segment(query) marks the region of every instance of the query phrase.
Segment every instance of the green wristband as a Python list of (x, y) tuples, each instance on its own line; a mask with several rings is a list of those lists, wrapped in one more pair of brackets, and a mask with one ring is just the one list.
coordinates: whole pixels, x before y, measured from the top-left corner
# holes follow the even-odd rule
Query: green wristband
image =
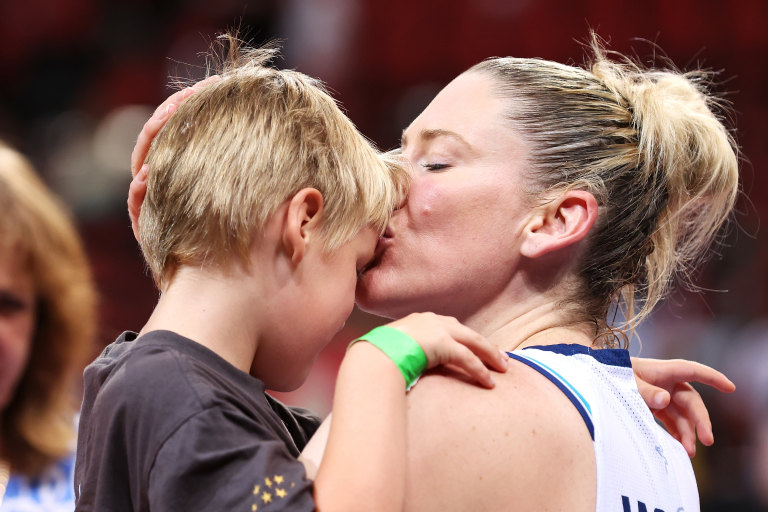
[(404, 377), (406, 384), (406, 389), (411, 389), (427, 366), (427, 359), (423, 350), (415, 340), (398, 329), (386, 326), (381, 326), (373, 329), (366, 334), (351, 342), (366, 341), (374, 345), (387, 355), (396, 365)]

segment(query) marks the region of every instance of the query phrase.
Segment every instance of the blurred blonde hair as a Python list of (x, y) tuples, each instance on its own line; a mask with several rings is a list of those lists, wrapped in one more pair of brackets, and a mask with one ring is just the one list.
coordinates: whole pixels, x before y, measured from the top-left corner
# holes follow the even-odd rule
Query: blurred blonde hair
[[(673, 69), (648, 69), (616, 53), (606, 51), (596, 35), (592, 34), (592, 63), (585, 69), (538, 59), (498, 58), (485, 61), (468, 70), (492, 76), (500, 94), (511, 100), (505, 114), (522, 137), (532, 144), (530, 167), (534, 193), (544, 198), (559, 190), (578, 188), (590, 191), (599, 203), (599, 214), (577, 272), (584, 286), (565, 302), (581, 318), (587, 317), (596, 324), (596, 339), (609, 346), (623, 342), (665, 294), (674, 278), (690, 284), (691, 273), (731, 213), (738, 193), (738, 149), (725, 124), (720, 101), (708, 92), (711, 74), (700, 70), (683, 73)], [(625, 324), (611, 327), (606, 318), (612, 306), (623, 309)]]
[(18, 250), (27, 260), (27, 267), (34, 281), (37, 312), (30, 356), (11, 401), (3, 412), (0, 436), (4, 456), (16, 471), (33, 474), (52, 461), (72, 451), (74, 442), (74, 415), (79, 404), (76, 382), (91, 351), (95, 325), (95, 308), (96, 294), (87, 260), (76, 230), (66, 209), (51, 193), (36, 174), (30, 163), (18, 152), (0, 142), (0, 251)]
[(150, 169), (147, 194), (139, 220), (142, 251), (156, 282), (162, 290), (177, 267), (187, 264), (227, 265), (237, 259), (247, 261), (249, 245), (261, 232), (267, 220), (283, 202), (306, 186), (318, 189), (324, 197), (323, 225), (326, 251), (333, 251), (370, 224), (383, 231), (393, 210), (400, 203), (407, 181), (407, 175), (392, 157), (380, 155), (341, 111), (319, 81), (295, 71), (274, 69), (266, 65), (277, 50), (243, 48), (233, 35), (220, 38), (227, 50), (219, 80), (203, 88), (181, 104), (154, 141), (147, 160)]

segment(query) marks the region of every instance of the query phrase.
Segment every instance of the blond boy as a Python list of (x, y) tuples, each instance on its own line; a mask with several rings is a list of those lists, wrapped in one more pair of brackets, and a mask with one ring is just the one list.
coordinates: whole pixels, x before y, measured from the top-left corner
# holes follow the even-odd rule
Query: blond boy
[[(267, 395), (264, 389), (293, 390), (304, 381), (318, 353), (343, 325), (353, 307), (357, 274), (372, 260), (377, 239), (402, 196), (406, 181), (403, 170), (381, 158), (315, 80), (296, 72), (266, 68), (270, 50), (247, 50), (231, 58), (220, 79), (204, 87), (180, 107), (154, 142), (147, 161), (151, 170), (139, 224), (142, 250), (161, 294), (154, 312), (139, 333), (125, 332), (85, 371), (85, 392), (80, 427), (75, 483), (78, 510), (360, 510), (401, 510), (403, 498), (405, 461), (405, 383), (400, 362), (372, 343), (356, 343), (350, 348), (339, 372), (328, 448), (313, 486), (297, 457), (319, 424), (319, 419), (305, 411), (284, 406)], [(499, 370), (506, 366), (497, 350), (476, 334), (453, 320), (433, 315), (413, 315), (390, 325), (418, 340), (428, 367), (452, 362), (485, 386), (493, 386), (481, 359)], [(409, 337), (401, 346), (413, 348), (415, 342)]]

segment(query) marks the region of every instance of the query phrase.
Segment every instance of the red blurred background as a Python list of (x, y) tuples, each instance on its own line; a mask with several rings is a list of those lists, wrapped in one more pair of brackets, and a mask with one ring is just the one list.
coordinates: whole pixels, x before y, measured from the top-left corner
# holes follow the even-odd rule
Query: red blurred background
[[(590, 28), (609, 41), (611, 48), (647, 60), (664, 54), (681, 68), (704, 67), (720, 71), (718, 89), (733, 105), (737, 139), (743, 151), (742, 174), (743, 196), (726, 245), (703, 270), (698, 282), (706, 292), (675, 292), (641, 330), (631, 352), (654, 357), (683, 357), (696, 359), (726, 371), (739, 387), (735, 395), (721, 396), (702, 389), (713, 416), (716, 444), (711, 448), (701, 447), (695, 461), (704, 511), (768, 510), (768, 370), (767, 240), (759, 219), (766, 218), (768, 146), (762, 126), (768, 116), (768, 29), (768, 1), (693, 0), (630, 2), (599, 0), (389, 0), (272, 0), (234, 1), (110, 0), (0, 0), (0, 136), (28, 155), (46, 179), (75, 212), (95, 270), (101, 294), (100, 336), (95, 352), (125, 329), (139, 330), (157, 298), (130, 230), (125, 208), (130, 150), (142, 123), (170, 92), (170, 77), (199, 78), (204, 73), (200, 56), (216, 33), (238, 25), (253, 44), (276, 38), (283, 39), (283, 59), (278, 66), (294, 68), (325, 80), (359, 128), (383, 149), (395, 147), (404, 128), (448, 80), (485, 57), (509, 55), (546, 58), (568, 63), (583, 63), (583, 45)], [(357, 312), (319, 360), (306, 385), (281, 399), (328, 412), (334, 375), (346, 342), (382, 320)]]

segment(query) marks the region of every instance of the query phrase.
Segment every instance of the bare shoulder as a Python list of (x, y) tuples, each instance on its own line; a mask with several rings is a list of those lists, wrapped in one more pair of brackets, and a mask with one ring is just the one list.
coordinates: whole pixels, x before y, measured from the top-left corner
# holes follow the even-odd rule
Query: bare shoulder
[(594, 450), (590, 435), (580, 415), (568, 399), (547, 379), (522, 363), (510, 359), (510, 370), (504, 375), (494, 375), (497, 385), (493, 390), (486, 390), (445, 374), (426, 374), (410, 393), (408, 401), (409, 459), (406, 502), (408, 510), (594, 510), (596, 484)]

